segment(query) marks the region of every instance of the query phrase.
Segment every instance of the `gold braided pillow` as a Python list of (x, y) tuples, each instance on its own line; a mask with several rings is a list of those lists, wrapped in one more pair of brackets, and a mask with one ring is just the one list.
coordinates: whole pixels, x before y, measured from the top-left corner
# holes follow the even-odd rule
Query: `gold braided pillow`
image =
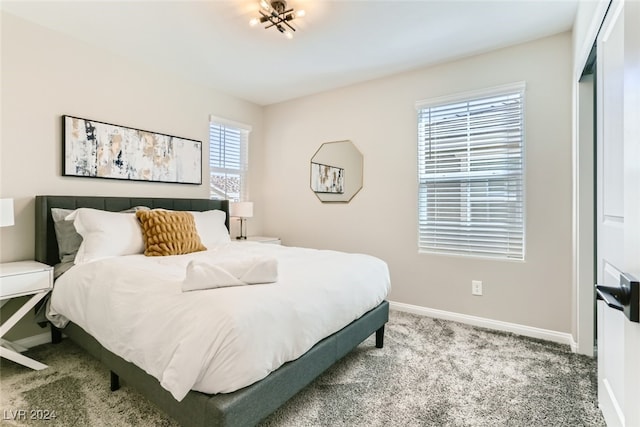
[(141, 226), (145, 245), (144, 256), (158, 256), (177, 255), (206, 250), (207, 248), (203, 245), (197, 232), (193, 215), (188, 212), (160, 210), (150, 210), (146, 211), (137, 211), (136, 216)]

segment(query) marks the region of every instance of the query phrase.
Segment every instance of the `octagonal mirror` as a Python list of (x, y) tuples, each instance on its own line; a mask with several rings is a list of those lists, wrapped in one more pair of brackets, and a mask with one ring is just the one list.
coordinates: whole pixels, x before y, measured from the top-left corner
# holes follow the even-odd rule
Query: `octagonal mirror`
[(363, 156), (354, 144), (349, 140), (323, 143), (312, 157), (310, 168), (310, 187), (321, 202), (348, 202), (359, 192), (363, 185)]

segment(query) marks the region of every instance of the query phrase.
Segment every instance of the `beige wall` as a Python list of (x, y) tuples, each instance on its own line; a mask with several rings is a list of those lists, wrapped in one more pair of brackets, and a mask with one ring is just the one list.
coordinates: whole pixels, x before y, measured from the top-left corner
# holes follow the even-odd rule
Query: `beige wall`
[[(571, 108), (572, 41), (570, 32), (559, 35), (445, 64), (266, 107), (264, 117), (265, 167), (263, 179), (270, 200), (264, 207), (266, 233), (281, 237), (286, 244), (371, 253), (388, 262), (392, 278), (391, 300), (399, 302), (563, 332), (571, 332), (572, 205)], [(526, 81), (526, 262), (514, 262), (417, 253), (416, 101), (509, 83)], [(322, 204), (309, 189), (309, 160), (322, 142), (351, 139), (364, 155), (364, 187), (349, 204)], [(483, 280), (484, 296), (471, 295), (471, 280)]]
[[(371, 253), (390, 263), (393, 289), (390, 298), (395, 301), (564, 332), (571, 331), (571, 37), (569, 33), (425, 69), (263, 108), (191, 83), (35, 25), (2, 12), (2, 104), (0, 196), (16, 198), (16, 226), (0, 230), (0, 261), (5, 262), (33, 257), (33, 197), (37, 194), (62, 194), (207, 197), (208, 187), (95, 180), (61, 176), (61, 114), (69, 114), (207, 141), (208, 114), (212, 114), (252, 125), (250, 192), (257, 216), (249, 221), (249, 233), (280, 236), (286, 244)], [(525, 80), (526, 84), (527, 257), (524, 263), (421, 254), (417, 253), (416, 209), (416, 118), (414, 103), (418, 100)], [(322, 204), (309, 189), (309, 160), (323, 142), (351, 139), (364, 155), (364, 187), (349, 204)], [(484, 296), (475, 298), (471, 295), (471, 279), (484, 281)], [(205, 164), (202, 176), (209, 175)]]
[[(65, 177), (61, 177), (62, 125), (61, 115), (67, 114), (204, 141), (203, 159), (208, 159), (208, 121), (211, 114), (252, 125), (250, 156), (259, 159), (262, 155), (262, 107), (186, 81), (157, 69), (128, 60), (114, 53), (95, 48), (61, 34), (27, 22), (2, 11), (1, 32), (2, 73), (1, 78), (2, 107), (0, 159), (0, 197), (15, 197), (16, 225), (0, 229), (0, 262), (32, 259), (34, 254), (34, 196), (40, 194), (107, 195), (165, 197), (208, 197), (208, 164), (203, 165), (203, 185), (162, 184)], [(262, 164), (258, 161), (252, 165), (250, 189), (257, 192)], [(260, 210), (256, 208), (256, 217), (251, 220), (252, 230), (260, 231)], [(11, 305), (2, 308), (4, 317), (11, 311)], [(11, 333), (20, 335), (20, 325)], [(37, 327), (32, 333), (42, 333)]]

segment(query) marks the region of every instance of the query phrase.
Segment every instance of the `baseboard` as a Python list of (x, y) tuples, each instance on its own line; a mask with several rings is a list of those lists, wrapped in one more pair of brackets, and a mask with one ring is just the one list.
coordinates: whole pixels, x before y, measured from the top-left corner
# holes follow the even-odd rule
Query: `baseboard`
[(12, 342), (20, 346), (28, 348), (34, 347), (38, 345), (46, 344), (51, 342), (51, 332), (46, 332), (44, 333), (28, 337), (14, 341)]
[(577, 349), (577, 345), (571, 334), (538, 328), (480, 317), (462, 314), (408, 304), (390, 301), (390, 308), (394, 310), (441, 319), (454, 321), (480, 327), (508, 332), (529, 337), (550, 341), (568, 345), (574, 353)]

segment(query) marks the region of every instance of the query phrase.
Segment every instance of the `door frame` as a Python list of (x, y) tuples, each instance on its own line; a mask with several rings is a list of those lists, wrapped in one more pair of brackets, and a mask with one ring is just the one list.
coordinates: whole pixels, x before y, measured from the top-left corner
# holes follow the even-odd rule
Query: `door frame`
[[(573, 74), (573, 92), (574, 100), (573, 117), (574, 125), (572, 154), (573, 170), (573, 189), (572, 193), (573, 219), (572, 239), (573, 243), (572, 287), (574, 298), (572, 329), (576, 342), (573, 349), (578, 353), (594, 357), (595, 317), (595, 297), (594, 293), (595, 275), (595, 238), (594, 234), (595, 220), (594, 216), (595, 204), (595, 175), (593, 154), (595, 150), (595, 135), (593, 128), (595, 117), (586, 118), (591, 123), (585, 123), (585, 117), (580, 115), (581, 109), (584, 115), (584, 105), (590, 103), (595, 108), (593, 98), (584, 99), (588, 92), (583, 86), (589, 82), (581, 82), (585, 68), (588, 64), (590, 55), (610, 4), (610, 1), (599, 1), (596, 6), (583, 43), (575, 58)], [(591, 134), (585, 138), (585, 132), (591, 127)]]

